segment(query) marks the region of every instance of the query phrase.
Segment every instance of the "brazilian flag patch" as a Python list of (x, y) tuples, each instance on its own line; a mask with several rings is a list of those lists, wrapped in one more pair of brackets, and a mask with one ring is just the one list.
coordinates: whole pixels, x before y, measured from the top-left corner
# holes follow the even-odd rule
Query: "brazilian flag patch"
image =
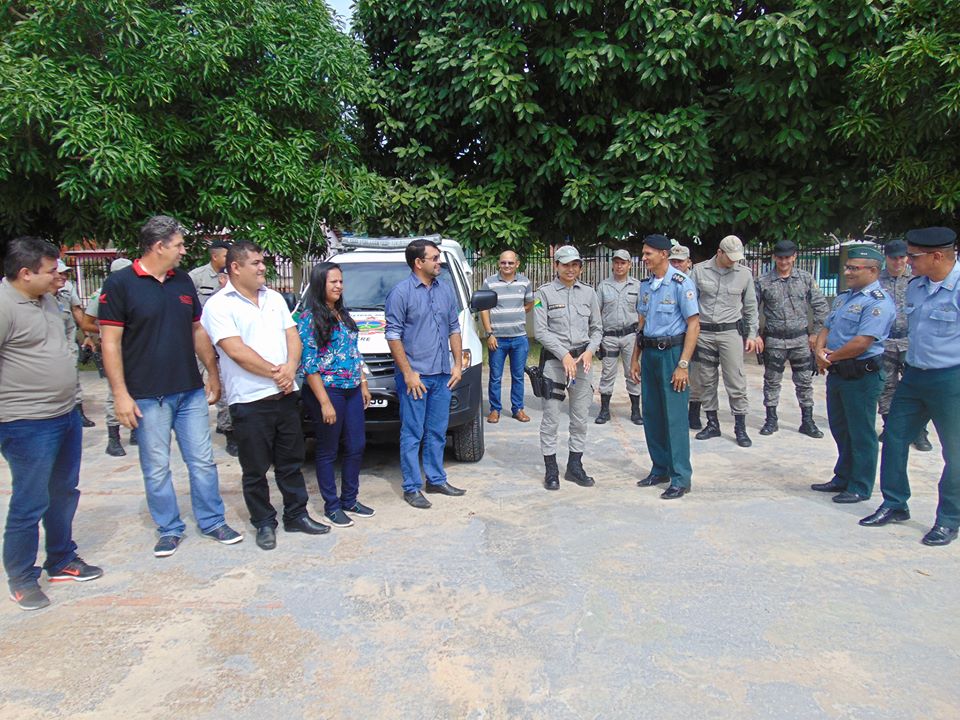
[(534, 306), (535, 308), (539, 308), (542, 307), (542, 302), (540, 298), (538, 296), (535, 301)]

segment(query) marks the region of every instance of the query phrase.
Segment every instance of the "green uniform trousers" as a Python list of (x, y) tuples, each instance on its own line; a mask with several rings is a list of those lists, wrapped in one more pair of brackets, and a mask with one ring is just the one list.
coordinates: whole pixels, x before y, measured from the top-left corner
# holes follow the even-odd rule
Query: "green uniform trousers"
[(883, 506), (895, 509), (906, 509), (910, 493), (907, 469), (909, 447), (922, 427), (932, 418), (941, 443), (944, 468), (939, 481), (939, 500), (936, 524), (955, 529), (960, 528), (960, 366), (950, 368), (925, 370), (907, 366), (892, 401), (885, 428), (880, 477)]
[(879, 443), (876, 428), (877, 405), (883, 382), (882, 373), (871, 372), (858, 379), (843, 379), (835, 373), (829, 373), (826, 381), (828, 421), (831, 432), (837, 446), (838, 458), (834, 468), (834, 479), (849, 492), (867, 497), (872, 494), (876, 476)]
[(642, 409), (645, 420), (644, 431), (646, 442), (652, 463), (652, 474), (662, 476), (669, 476), (673, 486), (690, 488), (692, 475), (688, 419), (689, 390), (676, 391), (670, 382), (682, 352), (682, 344), (662, 350), (655, 348), (643, 348), (641, 356)]

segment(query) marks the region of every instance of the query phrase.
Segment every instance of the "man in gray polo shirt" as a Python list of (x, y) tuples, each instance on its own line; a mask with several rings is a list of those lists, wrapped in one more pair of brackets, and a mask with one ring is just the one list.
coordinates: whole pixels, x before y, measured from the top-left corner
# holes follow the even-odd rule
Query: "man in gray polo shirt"
[(499, 272), (485, 279), (482, 288), (496, 292), (498, 299), (497, 306), (488, 311), (481, 311), (481, 319), (487, 335), (490, 368), (488, 395), (490, 410), (487, 421), (491, 423), (498, 423), (501, 412), (501, 383), (506, 357), (510, 358), (511, 384), (511, 416), (522, 422), (529, 422), (530, 418), (524, 411), (524, 373), (529, 347), (526, 331), (526, 316), (533, 304), (532, 283), (518, 269), (518, 256), (512, 251), (504, 251), (499, 257)]
[(3, 561), (12, 599), (22, 610), (37, 610), (49, 605), (49, 600), (37, 583), (42, 570), (36, 564), (39, 542), (39, 523), (44, 523), (46, 559), (43, 567), (50, 581), (89, 581), (102, 576), (102, 569), (87, 564), (77, 555), (71, 527), (80, 496), (78, 488), (82, 443), (81, 419), (75, 403), (76, 363), (70, 352), (59, 308), (51, 294), (57, 277), (58, 248), (39, 238), (23, 237), (10, 241), (4, 261), (5, 280), (0, 286), (0, 451), (8, 464), (13, 481), (3, 538)]

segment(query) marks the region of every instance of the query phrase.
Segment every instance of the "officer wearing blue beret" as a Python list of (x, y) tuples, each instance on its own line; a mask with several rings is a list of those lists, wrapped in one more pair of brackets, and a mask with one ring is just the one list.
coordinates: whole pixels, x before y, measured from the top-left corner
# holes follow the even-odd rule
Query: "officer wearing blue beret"
[(939, 500), (935, 524), (922, 540), (923, 544), (935, 546), (950, 544), (957, 536), (960, 519), (960, 370), (960, 265), (957, 261), (956, 233), (949, 228), (933, 227), (909, 231), (906, 236), (908, 260), (916, 277), (907, 288), (905, 309), (908, 319), (908, 346), (905, 371), (893, 399), (887, 421), (881, 463), (880, 482), (884, 501), (876, 512), (860, 521), (863, 526), (881, 526), (891, 522), (901, 522), (910, 518), (907, 502), (910, 496), (907, 463), (910, 443), (931, 418), (940, 439), (945, 463), (939, 484)]
[(659, 496), (664, 499), (677, 499), (690, 491), (692, 474), (687, 414), (689, 395), (689, 364), (699, 336), (699, 308), (695, 286), (689, 278), (670, 264), (671, 241), (663, 235), (651, 235), (645, 238), (642, 254), (643, 262), (650, 274), (641, 284), (637, 303), (638, 321), (638, 339), (631, 360), (631, 375), (635, 383), (642, 379), (642, 410), (645, 418), (644, 433), (652, 464), (651, 473), (636, 484), (646, 487), (669, 482), (669, 487)]
[(817, 339), (815, 351), (819, 372), (827, 372), (827, 410), (830, 429), (838, 449), (838, 457), (831, 481), (812, 485), (812, 490), (837, 493), (832, 499), (838, 503), (857, 503), (869, 498), (875, 482), (878, 452), (878, 438), (875, 426), (878, 400), (883, 386), (881, 356), (896, 313), (893, 299), (881, 289), (878, 279), (884, 257), (874, 245), (863, 244), (849, 248), (844, 272), (848, 290), (838, 295)]

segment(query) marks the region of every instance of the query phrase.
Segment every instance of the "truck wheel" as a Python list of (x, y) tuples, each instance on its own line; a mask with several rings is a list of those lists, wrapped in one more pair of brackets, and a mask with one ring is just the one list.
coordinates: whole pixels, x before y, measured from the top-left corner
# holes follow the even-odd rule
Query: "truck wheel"
[(477, 462), (481, 460), (485, 452), (484, 439), (484, 434), (482, 418), (482, 404), (481, 404), (474, 419), (452, 431), (454, 456), (457, 461), (466, 462)]

